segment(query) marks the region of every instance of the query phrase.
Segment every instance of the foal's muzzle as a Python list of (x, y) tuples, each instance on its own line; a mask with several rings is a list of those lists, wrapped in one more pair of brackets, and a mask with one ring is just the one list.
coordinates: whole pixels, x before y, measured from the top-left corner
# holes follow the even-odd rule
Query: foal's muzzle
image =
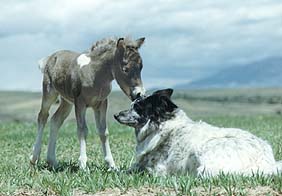
[(135, 86), (137, 87), (133, 87), (131, 90), (131, 92), (130, 96), (132, 101), (134, 101), (136, 99), (145, 95), (145, 88), (142, 86)]

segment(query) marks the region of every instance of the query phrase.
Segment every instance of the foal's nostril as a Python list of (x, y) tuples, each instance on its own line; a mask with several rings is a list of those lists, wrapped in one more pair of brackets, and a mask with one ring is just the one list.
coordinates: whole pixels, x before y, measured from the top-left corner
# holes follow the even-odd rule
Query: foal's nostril
[(131, 96), (131, 100), (133, 101), (138, 98), (139, 98), (144, 95), (145, 95), (145, 90), (143, 86), (134, 86), (136, 87), (132, 87), (131, 91), (132, 89)]

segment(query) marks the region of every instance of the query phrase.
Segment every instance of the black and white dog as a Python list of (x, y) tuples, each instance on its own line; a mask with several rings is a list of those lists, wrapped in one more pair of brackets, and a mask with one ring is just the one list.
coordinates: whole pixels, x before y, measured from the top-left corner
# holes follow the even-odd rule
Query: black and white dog
[(183, 173), (187, 173), (202, 176), (215, 176), (221, 172), (225, 173), (249, 175), (257, 172), (265, 174), (273, 174), (282, 171), (282, 162), (276, 162), (271, 147), (267, 142), (244, 130), (232, 128), (219, 128), (203, 122), (194, 122), (180, 109), (171, 101), (172, 89), (167, 89), (154, 92), (151, 96), (135, 100), (132, 104), (130, 109), (115, 115), (116, 120), (121, 123), (135, 128), (137, 142), (136, 153), (136, 162), (132, 168), (139, 170), (145, 169), (152, 173), (160, 175)]

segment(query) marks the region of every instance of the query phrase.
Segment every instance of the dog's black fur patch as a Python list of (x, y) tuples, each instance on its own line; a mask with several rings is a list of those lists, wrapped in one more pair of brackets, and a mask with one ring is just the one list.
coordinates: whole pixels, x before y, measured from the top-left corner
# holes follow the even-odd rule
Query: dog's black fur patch
[(150, 119), (151, 120), (155, 122), (162, 122), (169, 119), (173, 116), (173, 111), (177, 108), (178, 108), (170, 99), (173, 92), (173, 90), (171, 89), (166, 89), (164, 90), (160, 90), (155, 92), (150, 96), (136, 100), (136, 101), (133, 106), (134, 110), (141, 116), (143, 122), (144, 121), (145, 122)]

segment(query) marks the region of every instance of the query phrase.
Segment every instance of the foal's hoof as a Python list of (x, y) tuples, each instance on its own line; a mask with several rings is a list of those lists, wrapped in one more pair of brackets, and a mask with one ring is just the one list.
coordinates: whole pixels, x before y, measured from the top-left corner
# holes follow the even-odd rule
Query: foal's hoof
[(39, 157), (34, 157), (36, 156), (31, 155), (29, 159), (30, 159), (30, 164), (32, 165), (36, 165), (38, 163)]
[(86, 162), (79, 161), (79, 169), (83, 171), (88, 172), (89, 171), (89, 167), (88, 169)]
[(108, 172), (119, 172), (119, 168), (116, 167), (116, 166), (112, 166), (108, 168), (107, 171)]
[(86, 165), (87, 161), (87, 157), (79, 157), (79, 161), (78, 159), (79, 164), (79, 168), (82, 170), (86, 171), (87, 169), (87, 163)]
[(81, 163), (80, 161), (79, 166), (79, 167), (81, 170), (85, 170), (87, 167), (86, 163)]
[(59, 166), (57, 162), (58, 161), (53, 161), (47, 160), (47, 164), (49, 169), (56, 170), (60, 167), (57, 166)]
[(86, 164), (79, 164), (79, 169), (83, 171), (88, 171), (89, 169)]
[(84, 167), (86, 168), (80, 168), (83, 172), (88, 173), (90, 172), (90, 170), (88, 166)]

